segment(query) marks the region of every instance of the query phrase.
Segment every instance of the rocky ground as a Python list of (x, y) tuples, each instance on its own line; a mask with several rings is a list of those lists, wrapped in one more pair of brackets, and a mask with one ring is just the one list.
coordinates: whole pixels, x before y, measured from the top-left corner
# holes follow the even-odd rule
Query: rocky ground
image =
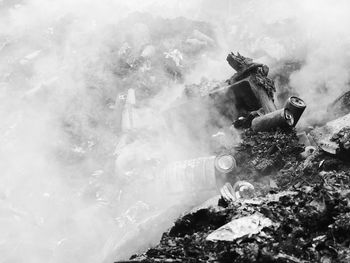
[[(231, 180), (247, 180), (255, 186), (257, 197), (251, 200), (246, 200), (228, 203), (222, 199), (217, 203), (184, 216), (176, 221), (173, 227), (163, 235), (159, 244), (140, 255), (133, 255), (129, 262), (324, 262), (350, 262), (350, 177), (349, 162), (317, 150), (307, 157), (301, 155), (305, 147), (299, 143), (295, 131), (262, 132), (256, 133), (248, 129), (242, 133), (243, 141), (240, 146), (233, 149), (239, 168)], [(263, 228), (258, 234), (246, 235), (232, 241), (207, 241), (207, 236), (218, 228), (235, 219), (258, 213), (274, 222), (272, 226)]]

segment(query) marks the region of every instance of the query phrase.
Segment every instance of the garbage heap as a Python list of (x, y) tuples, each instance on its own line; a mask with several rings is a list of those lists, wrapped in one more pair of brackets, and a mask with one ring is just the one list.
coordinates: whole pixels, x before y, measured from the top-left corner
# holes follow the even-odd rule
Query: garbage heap
[[(350, 262), (350, 163), (348, 158), (350, 141), (350, 110), (342, 106), (342, 117), (325, 123), (322, 127), (317, 127), (297, 133), (294, 127), (300, 116), (288, 108), (288, 102), (278, 117), (279, 121), (266, 120), (266, 116), (279, 110), (274, 107), (273, 100), (269, 93), (272, 89), (268, 88), (264, 96), (257, 95), (259, 106), (243, 112), (234, 122), (236, 127), (241, 129), (242, 142), (230, 150), (238, 164), (234, 174), (234, 179), (228, 180), (226, 184), (218, 189), (218, 195), (176, 220), (173, 226), (163, 234), (159, 244), (138, 255), (133, 255), (130, 260), (121, 262), (323, 262)], [(227, 61), (239, 70), (229, 81), (230, 86), (248, 76), (252, 70), (266, 78), (268, 70), (264, 65), (256, 64), (239, 55), (230, 54)], [(259, 118), (264, 118), (258, 129), (254, 122)], [(239, 68), (234, 62), (238, 60), (247, 66)], [(331, 109), (340, 108), (333, 105), (339, 102), (339, 97), (332, 105)], [(263, 83), (271, 88), (271, 82)], [(264, 108), (264, 114), (257, 108)]]

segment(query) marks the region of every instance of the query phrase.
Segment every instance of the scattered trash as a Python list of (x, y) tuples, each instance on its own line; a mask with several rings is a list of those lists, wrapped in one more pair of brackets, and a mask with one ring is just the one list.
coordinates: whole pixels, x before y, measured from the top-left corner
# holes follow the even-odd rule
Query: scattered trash
[(298, 193), (294, 191), (282, 191), (276, 194), (269, 194), (266, 196), (266, 200), (268, 203), (273, 202), (279, 202), (282, 197), (297, 195)]
[(275, 111), (262, 116), (256, 117), (252, 122), (252, 129), (255, 131), (269, 131), (274, 130), (278, 128), (289, 128), (293, 126), (294, 124), (294, 117), (288, 109), (280, 109), (282, 110), (277, 110)]
[(350, 149), (350, 114), (346, 115), (333, 121), (328, 122), (325, 126), (317, 128), (310, 132), (316, 142), (322, 150), (331, 154), (340, 156), (346, 158), (348, 157)]
[(233, 187), (233, 193), (235, 194), (235, 198), (238, 200), (239, 199), (250, 199), (254, 197), (255, 195), (255, 191), (254, 187), (251, 183), (244, 181), (239, 181), (235, 183)]
[(292, 125), (294, 127), (295, 127), (304, 111), (306, 107), (306, 105), (304, 101), (298, 97), (292, 96), (287, 101), (284, 107), (286, 109), (290, 112), (293, 117), (294, 121)]
[(304, 131), (297, 134), (297, 135), (299, 139), (299, 143), (304, 145), (307, 146), (317, 146), (316, 142), (314, 140), (310, 134), (308, 134)]
[(283, 253), (279, 253), (276, 257), (278, 259), (286, 260), (297, 263), (305, 263), (308, 261), (300, 260), (297, 258), (293, 256), (288, 255)]
[(226, 183), (220, 190), (221, 196), (227, 203), (233, 202), (237, 200), (235, 194), (234, 190), (231, 184), (230, 183)]
[(232, 85), (231, 89), (234, 91), (239, 108), (239, 104), (245, 105), (246, 110), (250, 111), (259, 110), (261, 107), (267, 113), (275, 111), (276, 107), (273, 100), (273, 95), (276, 90), (273, 81), (267, 77), (269, 70), (268, 66), (258, 63), (254, 63), (252, 59), (243, 56), (239, 54), (230, 53), (227, 57), (227, 61), (232, 68), (237, 71), (227, 82)]
[(159, 176), (159, 181), (162, 182), (163, 188), (167, 189), (170, 193), (190, 192), (194, 190), (200, 190), (204, 191), (211, 190), (216, 190), (218, 185), (226, 181), (226, 175), (231, 172), (236, 168), (236, 160), (232, 155), (226, 154), (222, 154), (218, 156), (201, 157), (194, 159), (174, 162), (169, 164), (163, 168)]
[(227, 154), (221, 154), (215, 158), (215, 167), (218, 172), (224, 174), (228, 173), (234, 170), (237, 166), (235, 158), (231, 155)]
[(301, 153), (302, 158), (305, 159), (316, 152), (317, 148), (316, 150), (316, 147), (312, 146), (307, 146), (306, 148), (305, 146), (305, 151)]
[(255, 213), (252, 215), (238, 218), (233, 220), (229, 223), (221, 227), (207, 236), (206, 240), (211, 241), (233, 241), (239, 238), (246, 236), (250, 236), (259, 233), (263, 228), (272, 226), (273, 222), (268, 218), (259, 213)]
[[(304, 100), (294, 96), (288, 98), (283, 109), (277, 109), (273, 100), (275, 89), (273, 81), (268, 78), (269, 68), (239, 54), (230, 53), (226, 61), (237, 71), (226, 83), (203, 81), (197, 85), (190, 85), (185, 88), (183, 95), (172, 110), (182, 110), (184, 121), (196, 109), (202, 109), (201, 104), (209, 105), (234, 123), (235, 128), (243, 129), (240, 134), (241, 143), (225, 148), (224, 153), (217, 151), (214, 156), (192, 159), (166, 165), (162, 176), (168, 192), (177, 191), (201, 191), (206, 187), (214, 191), (213, 197), (176, 220), (174, 226), (164, 233), (159, 244), (141, 255), (134, 255), (131, 260), (142, 259), (163, 262), (167, 260), (181, 262), (192, 260), (197, 262), (318, 262), (329, 262), (334, 259), (341, 259), (348, 249), (349, 235), (345, 234), (350, 228), (348, 223), (350, 198), (349, 191), (350, 180), (349, 164), (324, 152), (331, 152), (335, 154), (346, 153), (350, 150), (350, 114), (316, 129), (312, 127), (305, 128), (297, 135), (294, 128), (299, 121), (306, 107)], [(220, 130), (208, 135), (217, 144), (224, 145), (225, 133)], [(334, 231), (339, 233), (339, 240), (334, 235)], [(204, 114), (199, 110), (199, 116)]]
[(244, 181), (237, 181), (233, 187), (230, 183), (226, 183), (223, 187), (220, 188), (221, 197), (228, 203), (234, 202), (241, 199), (250, 199), (254, 198), (255, 194), (255, 190), (253, 185), (248, 182)]

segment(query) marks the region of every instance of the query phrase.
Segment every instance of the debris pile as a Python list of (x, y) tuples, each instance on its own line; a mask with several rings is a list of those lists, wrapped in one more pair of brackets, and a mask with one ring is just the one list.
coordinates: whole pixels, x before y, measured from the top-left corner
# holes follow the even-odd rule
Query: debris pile
[[(299, 154), (303, 149), (298, 143), (295, 133), (285, 134), (281, 131), (270, 133), (258, 133), (248, 130), (244, 136), (244, 140), (238, 153), (237, 162), (244, 159), (246, 165), (242, 167), (240, 178), (252, 182), (257, 190), (257, 197), (252, 199), (243, 199), (232, 202), (228, 202), (222, 199), (215, 205), (198, 210), (177, 220), (172, 228), (162, 236), (160, 243), (143, 254), (133, 256), (130, 262), (308, 262), (349, 262), (350, 258), (349, 247), (350, 237), (349, 233), (350, 223), (350, 165), (339, 159), (335, 159), (323, 152), (316, 152), (314, 158), (307, 167)], [(281, 154), (280, 163), (272, 167), (276, 170), (267, 174), (275, 174), (266, 182), (258, 181), (253, 176), (257, 176), (259, 164), (264, 160), (274, 164), (277, 158), (277, 154)], [(272, 149), (277, 149), (274, 157), (269, 157)], [(275, 181), (275, 187), (271, 187), (271, 181)], [(258, 144), (263, 141), (267, 142), (262, 145)], [(287, 140), (288, 135), (293, 140)], [(276, 144), (271, 144), (273, 138)]]
[(321, 149), (331, 154), (339, 156), (343, 158), (349, 158), (350, 138), (350, 114), (346, 115), (327, 123), (323, 126), (315, 129), (311, 132), (316, 142), (320, 145)]
[(236, 160), (240, 165), (233, 178), (237, 178), (237, 180), (255, 181), (256, 182), (263, 181), (267, 175), (271, 181), (272, 179), (272, 174), (278, 180), (278, 184), (281, 184), (283, 180), (283, 176), (279, 176), (280, 171), (295, 170), (302, 160), (300, 154), (303, 150), (303, 146), (298, 143), (298, 138), (294, 131), (284, 132), (280, 130), (273, 132), (255, 132), (247, 128), (242, 134), (242, 143), (234, 149)]
[[(349, 157), (350, 141), (350, 114), (329, 122), (323, 126), (297, 132), (295, 128), (306, 107), (305, 101), (292, 95), (281, 110), (276, 108), (273, 97), (274, 83), (268, 76), (269, 69), (266, 65), (255, 63), (251, 59), (231, 53), (226, 59), (237, 72), (224, 83), (216, 83), (211, 89), (208, 81), (203, 81), (204, 89), (200, 90), (197, 85), (187, 86), (184, 92), (185, 104), (180, 104), (180, 110), (186, 108), (186, 114), (191, 115), (191, 104), (196, 98), (196, 103), (204, 101), (226, 116), (240, 132), (241, 142), (224, 147), (213, 147), (215, 169), (226, 167), (231, 168), (210, 174), (218, 183), (217, 195), (199, 207), (177, 219), (173, 226), (163, 234), (159, 244), (140, 254), (133, 255), (130, 260), (121, 262), (306, 262), (350, 262), (350, 256), (350, 168)], [(182, 172), (185, 179), (189, 174), (196, 178), (201, 178), (199, 174)], [(175, 170), (170, 176), (177, 176), (182, 170)], [(223, 138), (227, 135), (224, 130), (219, 132)]]

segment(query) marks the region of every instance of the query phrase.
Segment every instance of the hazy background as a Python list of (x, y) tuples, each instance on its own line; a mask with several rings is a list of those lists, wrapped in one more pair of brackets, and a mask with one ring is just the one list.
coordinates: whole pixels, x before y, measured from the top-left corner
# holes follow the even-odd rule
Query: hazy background
[[(267, 0), (263, 1), (194, 0), (190, 1), (138, 0), (119, 1), (65, 0), (55, 1), (33, 0), (1, 0), (0, 5), (0, 254), (0, 262), (111, 262), (124, 253), (117, 248), (127, 230), (135, 227), (135, 218), (147, 216), (147, 204), (161, 197), (151, 188), (144, 187), (144, 182), (154, 171), (152, 162), (165, 156), (169, 159), (196, 155), (196, 147), (185, 132), (174, 137), (167, 134), (161, 112), (180, 94), (185, 84), (198, 83), (202, 78), (224, 80), (234, 73), (225, 60), (228, 51), (236, 51), (267, 64), (279, 90), (280, 104), (286, 91), (298, 94), (308, 105), (303, 121), (306, 125), (322, 119), (327, 104), (349, 88), (350, 38), (348, 31), (350, 22), (348, 1), (322, 1), (318, 0), (300, 1)], [(116, 97), (131, 87), (137, 91), (137, 125), (142, 128), (134, 134), (134, 142), (115, 154), (118, 138)], [(144, 169), (143, 159), (148, 158), (151, 164), (145, 171), (146, 179), (135, 176), (123, 177), (115, 170), (115, 157), (122, 154), (125, 170)], [(142, 240), (144, 247), (155, 240)], [(135, 206), (134, 212), (125, 213), (130, 206)], [(133, 193), (123, 198), (127, 190)], [(165, 204), (169, 201), (161, 194)]]

